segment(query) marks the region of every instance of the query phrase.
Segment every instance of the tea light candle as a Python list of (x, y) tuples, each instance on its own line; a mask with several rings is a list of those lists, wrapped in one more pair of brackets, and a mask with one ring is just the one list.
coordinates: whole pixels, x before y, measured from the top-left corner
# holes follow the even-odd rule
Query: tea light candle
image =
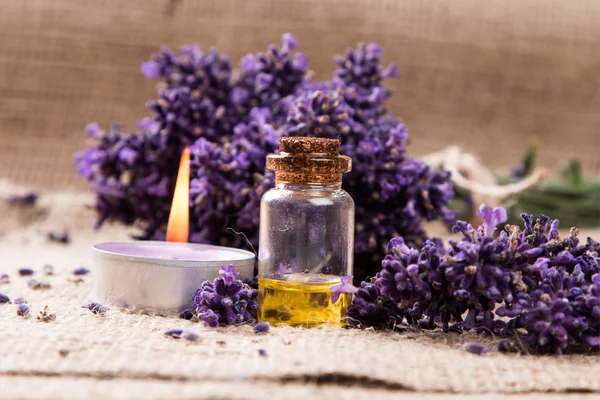
[(93, 300), (98, 303), (143, 309), (162, 310), (180, 310), (188, 308), (195, 292), (204, 281), (216, 278), (222, 265), (233, 264), (236, 271), (240, 272), (239, 279), (244, 279), (253, 276), (255, 259), (255, 255), (248, 251), (238, 249), (202, 244), (187, 243), (189, 222), (189, 147), (182, 154), (167, 230), (167, 242), (149, 241), (94, 244), (95, 260), (92, 266), (93, 280)]
[(122, 306), (141, 309), (166, 310), (182, 310), (188, 308), (195, 292), (204, 280), (211, 280), (217, 277), (221, 265), (233, 264), (241, 280), (253, 276), (255, 255), (244, 250), (201, 244), (146, 241), (139, 242), (104, 243), (94, 245), (95, 261), (92, 267), (93, 281), (92, 285), (94, 301), (104, 304)]

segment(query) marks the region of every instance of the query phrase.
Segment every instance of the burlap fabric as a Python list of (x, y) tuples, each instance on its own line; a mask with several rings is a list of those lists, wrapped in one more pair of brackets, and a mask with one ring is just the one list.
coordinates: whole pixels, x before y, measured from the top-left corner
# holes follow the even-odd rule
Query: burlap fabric
[(297, 35), (317, 78), (328, 78), (335, 67), (331, 57), (360, 41), (377, 41), (384, 47), (386, 61), (397, 61), (402, 75), (388, 84), (395, 93), (389, 108), (404, 118), (411, 133), (410, 153), (419, 155), (456, 143), (479, 154), (491, 167), (506, 166), (518, 161), (528, 140), (537, 139), (540, 144), (540, 165), (554, 167), (567, 157), (580, 156), (588, 170), (598, 170), (600, 83), (598, 71), (600, 63), (600, 3), (596, 0), (487, 0), (431, 0), (218, 0), (105, 0), (101, 1), (49, 0), (0, 1), (0, 175), (28, 184), (55, 188), (77, 184), (70, 159), (74, 151), (85, 147), (83, 128), (88, 121), (97, 121), (105, 126), (117, 119), (133, 130), (136, 121), (147, 114), (143, 104), (155, 96), (155, 82), (144, 80), (138, 66), (162, 45), (175, 46), (198, 41), (205, 49), (214, 46), (229, 54), (235, 62), (245, 53), (263, 50), (269, 43), (278, 42), (282, 32), (290, 31)]
[[(32, 317), (27, 319), (16, 316), (16, 305), (0, 305), (0, 398), (174, 398), (176, 393), (180, 398), (263, 398), (274, 393), (280, 398), (326, 397), (355, 398), (363, 396), (389, 396), (418, 392), (440, 395), (454, 393), (492, 396), (498, 394), (600, 392), (600, 361), (597, 355), (571, 355), (556, 357), (505, 355), (495, 351), (496, 340), (470, 333), (462, 335), (409, 331), (401, 333), (335, 329), (274, 328), (265, 336), (256, 336), (250, 326), (212, 329), (168, 315), (149, 315), (114, 309), (103, 318), (79, 307), (89, 302), (90, 276), (81, 284), (72, 283), (74, 268), (91, 263), (91, 243), (102, 241), (128, 239), (128, 233), (120, 227), (110, 227), (95, 234), (90, 228), (94, 216), (84, 206), (92, 201), (90, 194), (63, 193), (43, 193), (39, 205), (32, 209), (1, 208), (1, 215), (8, 216), (2, 226), (0, 248), (0, 271), (11, 274), (11, 283), (0, 286), (0, 292), (13, 298), (24, 297), (31, 303)], [(47, 290), (32, 290), (16, 272), (19, 267), (28, 266), (36, 270), (35, 277), (42, 278), (42, 266), (47, 262), (55, 267), (56, 275), (47, 277), (53, 287)], [(196, 344), (166, 339), (163, 330), (182, 328), (199, 333), (202, 342)], [(73, 242), (68, 245), (47, 242), (45, 232), (64, 228), (71, 230)], [(492, 352), (480, 357), (465, 352), (461, 346), (470, 341), (488, 344)], [(46, 304), (58, 318), (48, 323), (37, 321), (35, 316)], [(0, 189), (2, 193), (15, 192), (5, 184)], [(258, 355), (260, 348), (267, 350), (267, 358)]]
[[(13, 282), (0, 288), (11, 297), (26, 296), (35, 314), (46, 304), (58, 317), (49, 324), (17, 317), (14, 305), (0, 306), (0, 398), (267, 398), (359, 398), (369, 396), (385, 398), (431, 398), (448, 397), (485, 399), (508, 395), (513, 398), (556, 392), (557, 399), (593, 396), (600, 390), (600, 368), (597, 356), (571, 355), (559, 358), (490, 354), (480, 357), (465, 353), (461, 347), (466, 340), (494, 344), (492, 339), (411, 332), (399, 334), (349, 330), (277, 328), (267, 336), (255, 336), (249, 327), (209, 329), (168, 316), (149, 316), (114, 310), (102, 319), (79, 307), (89, 301), (89, 276), (78, 286), (69, 280), (71, 269), (90, 262), (90, 246), (93, 242), (128, 239), (128, 233), (120, 227), (108, 227), (95, 234), (90, 228), (94, 216), (83, 206), (92, 202), (83, 182), (76, 179), (71, 160), (73, 152), (86, 146), (82, 127), (91, 120), (105, 125), (116, 118), (130, 128), (145, 114), (144, 102), (154, 96), (155, 83), (144, 80), (138, 66), (162, 44), (174, 46), (198, 41), (205, 48), (215, 45), (236, 59), (247, 52), (262, 50), (288, 30), (298, 36), (317, 78), (327, 78), (335, 66), (330, 59), (358, 41), (377, 41), (384, 46), (387, 61), (398, 61), (402, 77), (388, 84), (396, 94), (389, 106), (405, 120), (411, 132), (410, 153), (418, 155), (455, 143), (479, 154), (492, 168), (516, 163), (527, 141), (537, 138), (540, 144), (540, 164), (554, 168), (568, 157), (579, 156), (588, 170), (597, 170), (600, 115), (600, 52), (600, 3), (595, 0), (446, 1), (390, 0), (230, 0), (208, 1), (176, 0), (83, 1), (53, 0), (0, 1), (0, 178), (45, 191), (38, 207), (26, 210), (0, 208), (0, 272), (10, 272)], [(44, 263), (52, 263), (57, 271), (49, 291), (32, 291), (15, 271), (26, 264), (40, 272)], [(198, 345), (164, 339), (163, 330), (180, 327), (196, 331), (203, 339)], [(68, 247), (45, 241), (44, 231), (69, 228), (74, 240)], [(0, 187), (0, 198), (17, 190), (6, 184)], [(269, 357), (259, 358), (257, 348), (266, 348)]]

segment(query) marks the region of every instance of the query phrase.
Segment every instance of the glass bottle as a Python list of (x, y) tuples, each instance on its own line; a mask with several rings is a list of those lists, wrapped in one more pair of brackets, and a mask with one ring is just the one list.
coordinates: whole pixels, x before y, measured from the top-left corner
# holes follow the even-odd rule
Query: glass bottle
[(275, 171), (275, 187), (264, 194), (261, 200), (259, 250), (259, 320), (277, 324), (312, 326), (323, 324), (341, 325), (351, 294), (343, 294), (336, 301), (332, 301), (332, 287), (341, 283), (341, 277), (352, 275), (354, 230), (354, 202), (348, 193), (341, 188), (342, 174), (351, 170), (351, 161), (349, 157), (339, 155), (340, 144), (339, 140), (302, 137), (289, 137), (280, 139), (280, 153), (267, 155), (267, 168)]

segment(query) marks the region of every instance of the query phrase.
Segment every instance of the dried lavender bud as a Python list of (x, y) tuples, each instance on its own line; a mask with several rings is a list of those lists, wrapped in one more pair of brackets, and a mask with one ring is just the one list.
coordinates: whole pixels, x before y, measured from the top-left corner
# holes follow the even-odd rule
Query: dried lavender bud
[(0, 304), (10, 304), (11, 302), (9, 297), (5, 295), (0, 293)]
[(43, 268), (46, 275), (54, 275), (54, 269), (52, 265), (48, 264), (45, 264)]
[(254, 325), (254, 331), (256, 334), (265, 333), (269, 332), (270, 328), (270, 326), (269, 322), (260, 322)]
[(29, 279), (27, 283), (30, 288), (36, 290), (45, 289), (49, 289), (51, 288), (51, 284), (47, 280), (43, 280)]
[(397, 305), (386, 297), (382, 297), (378, 287), (372, 283), (362, 282), (355, 295), (347, 311), (348, 323), (350, 326), (363, 327), (371, 327), (379, 329), (392, 329), (401, 324), (405, 313), (397, 307)]
[(68, 231), (64, 231), (60, 233), (59, 233), (52, 231), (47, 233), (47, 236), (48, 240), (64, 244), (66, 244), (70, 243), (70, 237)]
[(17, 298), (14, 300), (14, 304), (28, 304), (28, 302), (25, 298), (19, 297), (21, 298)]
[(468, 352), (473, 353), (471, 354), (481, 355), (486, 353), (490, 350), (489, 349), (488, 347), (478, 343), (467, 343), (464, 345), (464, 349)]
[(37, 194), (33, 192), (22, 194), (17, 195), (13, 195), (8, 198), (8, 204), (15, 206), (24, 206), (28, 207), (35, 206), (38, 198)]
[(220, 273), (220, 277), (215, 279), (213, 282), (207, 281), (203, 282), (201, 286), (194, 295), (192, 307), (197, 317), (204, 322), (205, 326), (216, 327), (220, 324), (227, 325), (237, 325), (249, 323), (255, 320), (258, 307), (257, 297), (259, 292), (255, 289), (252, 289), (236, 278), (239, 273), (234, 271), (234, 265), (221, 266)]
[(520, 351), (518, 347), (514, 342), (514, 341), (507, 339), (502, 339), (498, 344), (498, 351), (503, 352), (518, 352)]
[(104, 305), (97, 303), (89, 303), (89, 304), (81, 306), (81, 308), (85, 308), (90, 310), (92, 313), (103, 316), (110, 310), (110, 308)]
[(341, 284), (333, 286), (330, 290), (333, 293), (332, 298), (332, 304), (336, 303), (342, 293), (355, 293), (359, 290), (351, 284), (353, 276), (343, 276), (339, 278), (341, 279)]
[(55, 320), (56, 319), (56, 315), (52, 313), (49, 313), (48, 308), (47, 304), (41, 312), (36, 316), (36, 319), (42, 322), (51, 322)]
[(262, 349), (258, 349), (259, 356), (263, 357), (267, 357), (267, 355), (268, 355), (266, 350), (261, 348)]
[(64, 358), (65, 357), (70, 353), (70, 350), (68, 349), (62, 349), (58, 350), (59, 355)]
[(183, 339), (194, 342), (198, 341), (200, 339), (199, 335), (193, 332), (180, 329), (170, 329), (172, 330), (165, 331), (163, 334), (168, 337), (170, 337), (176, 339)]
[(86, 275), (90, 272), (90, 270), (84, 267), (80, 267), (72, 271), (73, 275), (79, 276)]
[(179, 314), (179, 318), (181, 319), (190, 320), (194, 318), (194, 314), (192, 310), (190, 309), (186, 309)]
[(10, 276), (8, 274), (4, 273), (0, 275), (0, 284), (6, 284), (10, 283)]
[(34, 271), (32, 269), (28, 268), (22, 268), (18, 270), (19, 275), (22, 276), (29, 276), (33, 275)]
[(76, 283), (74, 284), (79, 285), (80, 283), (84, 283), (85, 281), (85, 280), (81, 278), (71, 279), (69, 278), (68, 280), (71, 282)]
[(17, 315), (20, 316), (25, 317), (29, 314), (30, 310), (29, 306), (26, 304), (19, 304), (17, 308)]

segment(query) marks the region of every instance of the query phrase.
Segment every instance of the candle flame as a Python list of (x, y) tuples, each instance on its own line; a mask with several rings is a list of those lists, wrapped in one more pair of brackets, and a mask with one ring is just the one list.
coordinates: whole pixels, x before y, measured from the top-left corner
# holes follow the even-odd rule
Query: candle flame
[(190, 171), (190, 150), (188, 145), (184, 150), (181, 157), (176, 184), (167, 227), (166, 240), (172, 242), (188, 242), (189, 228), (189, 193)]

